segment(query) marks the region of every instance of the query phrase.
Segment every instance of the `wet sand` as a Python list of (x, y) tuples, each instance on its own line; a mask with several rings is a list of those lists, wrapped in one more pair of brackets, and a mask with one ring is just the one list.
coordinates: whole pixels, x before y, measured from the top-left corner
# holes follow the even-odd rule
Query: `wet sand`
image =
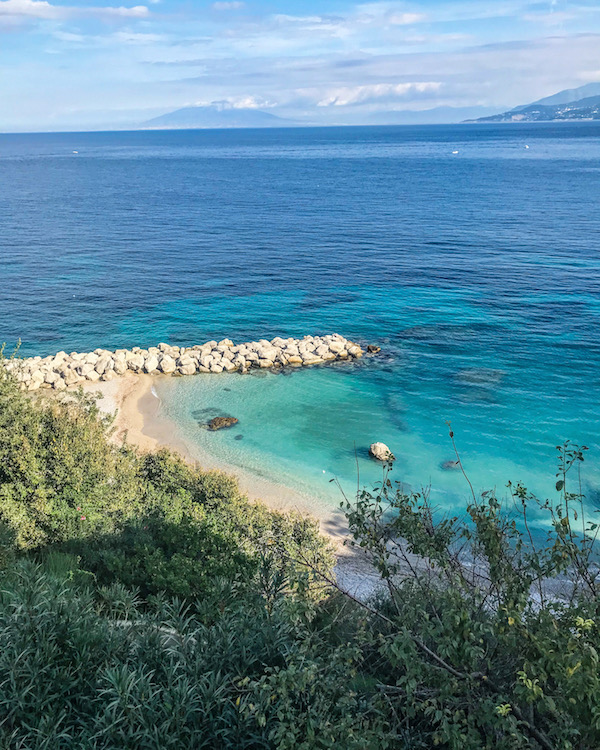
[(83, 390), (100, 395), (97, 404), (101, 412), (114, 415), (113, 440), (120, 443), (124, 440), (144, 451), (150, 451), (165, 447), (178, 453), (186, 460), (206, 470), (218, 470), (236, 477), (242, 492), (253, 502), (261, 502), (274, 510), (285, 511), (295, 511), (318, 520), (321, 534), (328, 538), (333, 546), (337, 559), (335, 573), (338, 585), (344, 590), (361, 599), (366, 599), (381, 586), (381, 579), (375, 569), (370, 565), (361, 549), (343, 545), (350, 537), (346, 519), (341, 509), (331, 509), (314, 497), (308, 497), (286, 486), (274, 483), (222, 462), (210, 454), (202, 452), (198, 446), (190, 446), (177, 431), (177, 426), (161, 414), (160, 402), (152, 385), (169, 376), (127, 373), (110, 381), (85, 384)]

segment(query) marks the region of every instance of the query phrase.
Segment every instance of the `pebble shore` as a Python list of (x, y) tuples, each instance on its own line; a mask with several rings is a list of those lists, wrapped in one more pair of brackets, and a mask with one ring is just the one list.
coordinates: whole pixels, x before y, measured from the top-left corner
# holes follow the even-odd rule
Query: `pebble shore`
[(272, 369), (318, 365), (339, 360), (361, 358), (364, 352), (361, 347), (338, 334), (321, 336), (306, 336), (301, 339), (279, 337), (236, 345), (231, 340), (211, 341), (198, 346), (182, 347), (161, 343), (157, 347), (108, 350), (98, 349), (88, 353), (67, 353), (62, 351), (52, 356), (9, 360), (5, 366), (13, 372), (25, 390), (32, 391), (42, 388), (60, 390), (86, 382), (109, 381), (128, 372), (182, 376), (200, 373), (247, 372), (252, 368)]

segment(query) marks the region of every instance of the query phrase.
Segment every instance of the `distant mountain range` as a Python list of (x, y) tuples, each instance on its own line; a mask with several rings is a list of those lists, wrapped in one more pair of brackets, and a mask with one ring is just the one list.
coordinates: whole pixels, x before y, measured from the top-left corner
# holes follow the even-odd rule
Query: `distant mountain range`
[(459, 123), (467, 118), (472, 118), (493, 113), (495, 109), (478, 106), (457, 108), (451, 107), (438, 107), (426, 110), (396, 110), (375, 112), (369, 115), (346, 114), (339, 122), (337, 118), (305, 120), (292, 120), (253, 108), (235, 108), (219, 104), (203, 106), (188, 106), (152, 119), (142, 124), (143, 129), (188, 129), (255, 128), (327, 125), (368, 125), (437, 124)]
[(600, 120), (600, 83), (591, 83), (575, 89), (568, 89), (530, 104), (521, 106), (500, 114), (478, 118), (469, 122), (524, 122), (549, 121)]
[[(468, 107), (460, 107), (441, 106), (424, 110), (403, 110), (381, 111), (373, 113), (368, 117), (368, 124), (391, 125), (448, 124), (459, 123), (468, 118), (472, 119), (477, 117), (481, 118), (498, 110), (495, 108), (478, 106)], [(361, 124), (366, 124), (364, 116)]]
[(494, 109), (481, 107), (440, 107), (418, 111), (406, 110), (373, 112), (369, 114), (346, 113), (340, 118), (317, 118), (313, 121), (288, 119), (259, 109), (234, 107), (227, 102), (216, 102), (210, 105), (188, 106), (151, 119), (140, 126), (145, 129), (201, 129), (289, 127), (307, 125), (357, 125), (448, 124), (462, 122), (514, 122), (600, 120), (600, 83), (591, 83), (578, 88), (565, 90), (530, 104), (520, 106), (499, 114), (493, 114)]
[(236, 108), (218, 105), (214, 105), (185, 107), (152, 119), (144, 123), (142, 127), (150, 129), (202, 129), (282, 127), (293, 123), (285, 119), (261, 110), (248, 108)]

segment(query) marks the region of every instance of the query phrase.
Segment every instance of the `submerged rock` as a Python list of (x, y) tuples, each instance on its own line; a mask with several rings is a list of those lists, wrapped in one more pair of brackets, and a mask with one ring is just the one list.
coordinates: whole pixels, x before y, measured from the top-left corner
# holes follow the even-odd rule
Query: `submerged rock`
[(470, 368), (458, 371), (455, 375), (455, 379), (462, 384), (480, 386), (494, 386), (499, 384), (505, 376), (505, 372), (499, 369), (483, 368)]
[(455, 470), (460, 469), (460, 462), (457, 460), (447, 460), (441, 464), (441, 468), (444, 470)]
[(370, 353), (379, 353), (381, 350), (381, 348), (375, 345), (368, 345), (367, 348), (367, 352)]
[(233, 417), (215, 417), (209, 421), (207, 425), (209, 430), (214, 431), (221, 429), (230, 427), (238, 423), (238, 419)]
[(391, 461), (395, 460), (395, 457), (392, 453), (389, 447), (385, 444), (381, 442), (377, 442), (370, 445), (369, 450), (369, 454), (376, 459), (383, 462), (387, 461)]

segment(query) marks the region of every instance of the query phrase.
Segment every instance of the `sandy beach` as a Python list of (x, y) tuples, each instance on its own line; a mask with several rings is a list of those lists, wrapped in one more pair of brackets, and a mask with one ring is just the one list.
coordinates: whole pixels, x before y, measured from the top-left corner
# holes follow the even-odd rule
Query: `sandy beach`
[(347, 550), (341, 545), (348, 532), (345, 517), (341, 511), (325, 507), (317, 499), (306, 496), (289, 488), (250, 474), (236, 467), (220, 461), (214, 456), (203, 452), (196, 446), (190, 446), (177, 431), (177, 427), (161, 414), (159, 398), (155, 394), (153, 386), (162, 376), (128, 373), (107, 382), (91, 383), (83, 385), (85, 392), (101, 394), (97, 405), (102, 412), (115, 415), (113, 440), (120, 441), (125, 440), (145, 451), (166, 447), (177, 452), (187, 460), (207, 469), (216, 469), (235, 476), (242, 490), (252, 501), (264, 503), (277, 510), (292, 510), (315, 517), (319, 522), (322, 533), (328, 536), (342, 550)]
[(338, 584), (356, 596), (367, 597), (377, 586), (379, 579), (377, 574), (369, 565), (359, 550), (344, 545), (344, 540), (349, 537), (346, 519), (340, 509), (334, 511), (320, 503), (317, 498), (310, 498), (287, 487), (244, 472), (237, 467), (222, 463), (209, 454), (199, 452), (197, 445), (192, 449), (177, 432), (177, 427), (160, 414), (160, 401), (153, 390), (153, 386), (162, 376), (127, 373), (123, 376), (108, 381), (83, 385), (85, 392), (99, 394), (98, 406), (101, 411), (115, 416), (113, 439), (119, 442), (125, 440), (145, 451), (166, 447), (177, 452), (187, 460), (204, 468), (219, 470), (236, 477), (242, 490), (252, 502), (261, 502), (276, 510), (293, 510), (318, 520), (321, 533), (329, 538), (334, 547), (338, 561), (335, 570)]

